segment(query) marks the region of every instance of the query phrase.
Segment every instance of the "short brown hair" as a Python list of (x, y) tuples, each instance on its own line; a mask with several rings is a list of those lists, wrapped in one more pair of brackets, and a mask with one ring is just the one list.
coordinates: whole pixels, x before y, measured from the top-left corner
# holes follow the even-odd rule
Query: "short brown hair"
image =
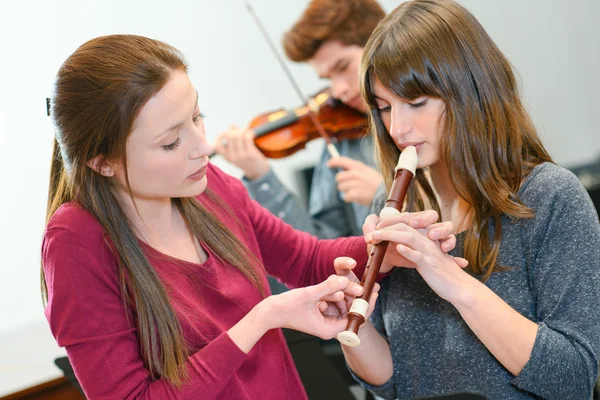
[(381, 19), (385, 16), (385, 12), (379, 4), (374, 0), (312, 0), (300, 18), (283, 37), (282, 42), (285, 53), (290, 60), (298, 62), (304, 62), (312, 58), (322, 44), (329, 40), (336, 40), (346, 45), (357, 45), (363, 47)]

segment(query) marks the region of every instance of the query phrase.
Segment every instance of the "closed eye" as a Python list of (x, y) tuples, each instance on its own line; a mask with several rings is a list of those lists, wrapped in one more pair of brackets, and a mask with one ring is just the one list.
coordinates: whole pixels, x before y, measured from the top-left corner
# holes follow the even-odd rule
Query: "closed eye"
[(348, 68), (349, 64), (349, 62), (345, 62), (344, 64), (338, 66), (337, 71), (339, 72), (343, 72)]
[(180, 145), (181, 141), (180, 137), (177, 137), (175, 141), (170, 144), (162, 146), (161, 147), (165, 150), (170, 151), (174, 150)]
[(413, 108), (417, 108), (425, 106), (427, 103), (427, 99), (425, 99), (421, 101), (416, 103), (409, 103), (409, 105)]

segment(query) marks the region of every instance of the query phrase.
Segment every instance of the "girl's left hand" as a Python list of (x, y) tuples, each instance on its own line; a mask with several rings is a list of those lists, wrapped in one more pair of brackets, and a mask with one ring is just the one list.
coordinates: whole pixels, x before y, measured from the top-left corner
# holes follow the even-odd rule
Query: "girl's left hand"
[(391, 230), (384, 229), (373, 232), (373, 239), (378, 240), (386, 240), (391, 242), (389, 246), (394, 246), (400, 255), (412, 263), (402, 267), (415, 268), (431, 288), (442, 298), (451, 302), (461, 293), (463, 288), (472, 278), (461, 269), (468, 265), (466, 260), (456, 258), (442, 251), (438, 242), (428, 238), (410, 226), (398, 224)]
[[(435, 242), (443, 252), (449, 252), (456, 246), (456, 237), (451, 233), (454, 229), (451, 222), (442, 222), (436, 223), (439, 214), (432, 210), (427, 210), (420, 212), (405, 212), (383, 218), (380, 218), (375, 215), (369, 215), (363, 225), (363, 233), (367, 244), (375, 244), (382, 240), (378, 237), (373, 237), (373, 231), (383, 232), (387, 231), (402, 230), (407, 226), (412, 227), (425, 237)], [(381, 266), (380, 273), (388, 273), (395, 266), (412, 267), (416, 267), (416, 265), (399, 253), (393, 246), (389, 246)], [(467, 260), (459, 257), (454, 257), (455, 261), (463, 268), (468, 265)]]

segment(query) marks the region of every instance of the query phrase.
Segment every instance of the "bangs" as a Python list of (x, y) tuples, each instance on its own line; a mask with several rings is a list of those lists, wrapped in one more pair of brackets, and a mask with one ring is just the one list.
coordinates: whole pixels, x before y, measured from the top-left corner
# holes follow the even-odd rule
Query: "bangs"
[(390, 30), (382, 40), (377, 48), (373, 49), (366, 71), (364, 83), (365, 98), (369, 107), (377, 107), (373, 90), (375, 79), (378, 79), (385, 88), (402, 99), (411, 100), (424, 96), (443, 98), (441, 87), (442, 79), (431, 60), (434, 59), (432, 52), (443, 52), (438, 46), (432, 46), (419, 38), (409, 34), (410, 27), (400, 27)]

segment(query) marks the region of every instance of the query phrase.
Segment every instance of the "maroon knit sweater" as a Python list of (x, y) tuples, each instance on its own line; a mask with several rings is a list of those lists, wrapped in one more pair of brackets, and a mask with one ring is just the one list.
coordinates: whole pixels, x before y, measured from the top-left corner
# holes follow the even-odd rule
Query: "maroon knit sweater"
[[(100, 224), (92, 215), (76, 204), (68, 203), (60, 207), (48, 223), (43, 242), (42, 257), (49, 297), (45, 314), (58, 344), (65, 347), (79, 381), (89, 399), (289, 399), (306, 399), (306, 395), (280, 329), (268, 331), (248, 354), (244, 354), (231, 340), (226, 332), (249, 312), (262, 298), (260, 293), (237, 269), (222, 261), (209, 249), (204, 247), (209, 259), (200, 265), (172, 258), (146, 245), (141, 246), (168, 291), (189, 348), (188, 369), (190, 380), (177, 390), (163, 379), (153, 381), (142, 361), (135, 320), (128, 320), (120, 292), (117, 274), (117, 262)], [(208, 170), (208, 186), (232, 211), (238, 221), (219, 204), (212, 204), (204, 193), (197, 198), (234, 232), (262, 262), (266, 270), (260, 270), (261, 279), (268, 292), (266, 272), (279, 278), (290, 286), (299, 287), (319, 283), (334, 272), (332, 263), (335, 257), (344, 255), (354, 257), (362, 267), (367, 256), (363, 239), (359, 237), (322, 241), (293, 229), (249, 198), (243, 184), (212, 166)]]

